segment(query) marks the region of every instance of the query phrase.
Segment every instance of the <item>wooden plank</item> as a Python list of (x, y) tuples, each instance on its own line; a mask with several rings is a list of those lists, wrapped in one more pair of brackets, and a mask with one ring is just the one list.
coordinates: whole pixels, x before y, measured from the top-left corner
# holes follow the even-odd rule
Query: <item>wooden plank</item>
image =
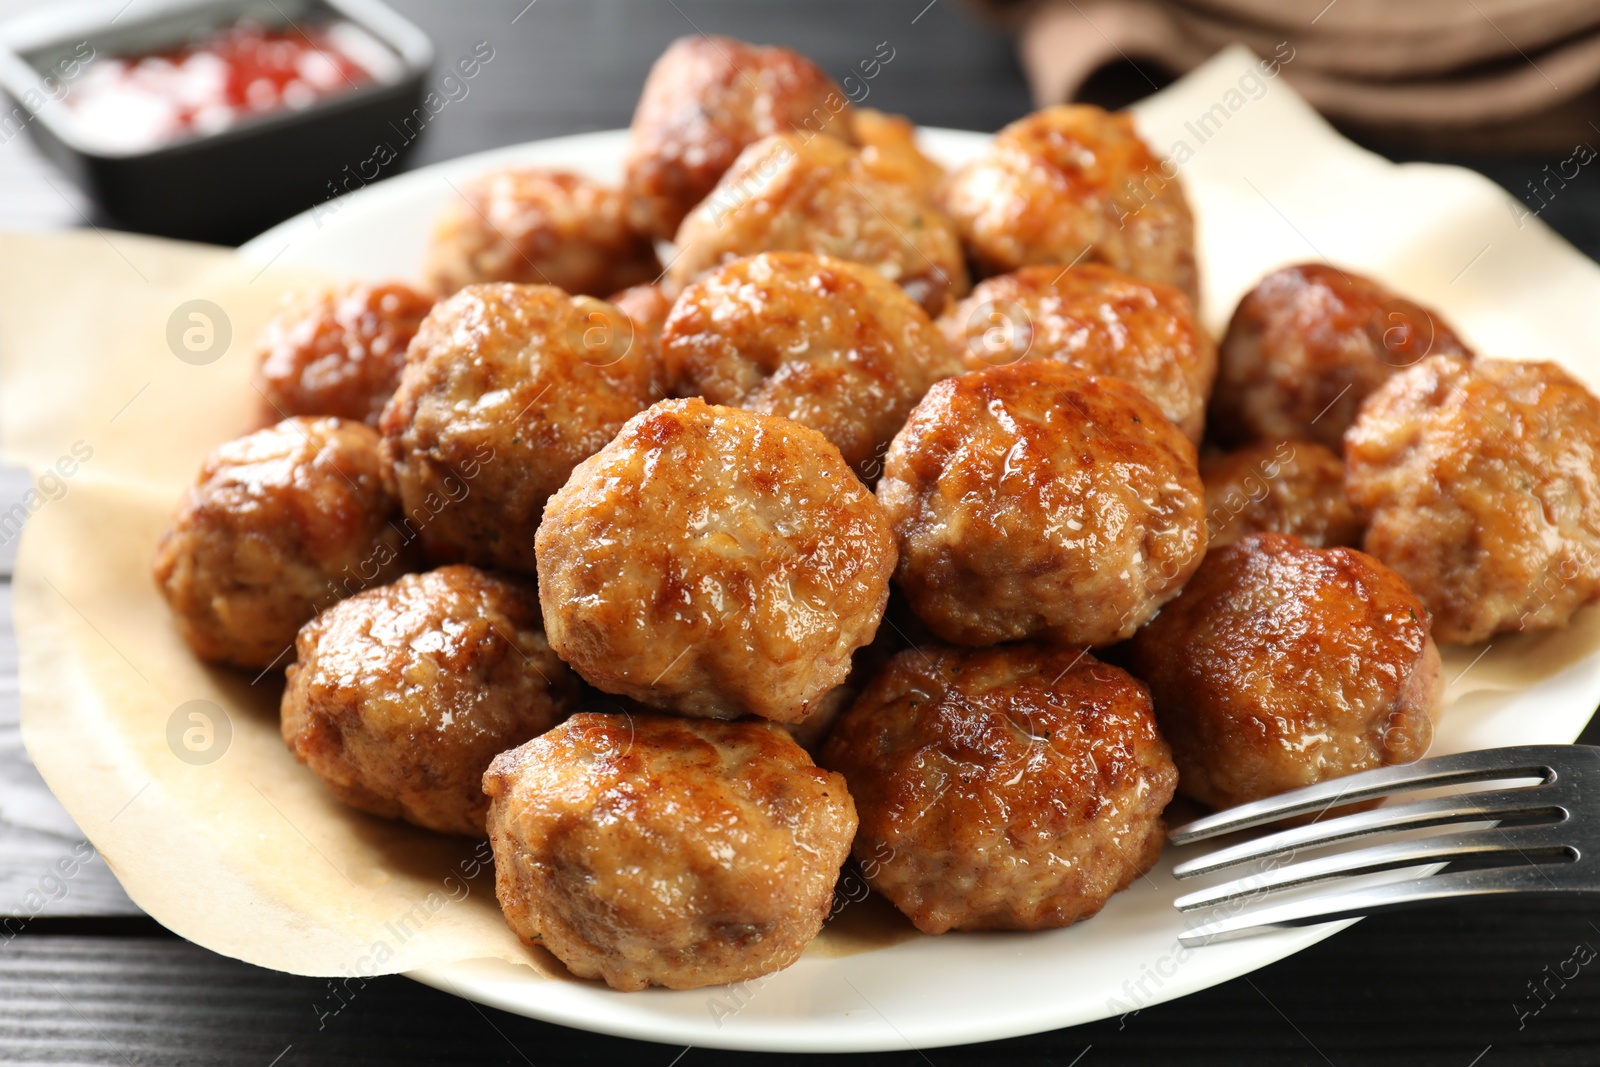
[[(1188, 998), (1087, 1026), (987, 1045), (929, 1050), (925, 1060), (943, 1067), (998, 1063), (1063, 1067), (1091, 1046), (1083, 1067), (1123, 1064), (1217, 1063), (1232, 1065), (1358, 1063), (1388, 1067), (1485, 1067), (1516, 1062), (1560, 1066), (1594, 1063), (1593, 1026), (1600, 1013), (1600, 981), (1588, 963), (1563, 984), (1552, 980), (1542, 1008), (1519, 1019), (1517, 1007), (1537, 1005), (1526, 985), (1564, 967), (1579, 942), (1600, 948), (1600, 938), (1577, 903), (1527, 899), (1508, 906), (1457, 905), (1374, 919), (1282, 963)], [(0, 947), (0, 1061), (8, 1063), (183, 1064), (321, 1064), (570, 1063), (702, 1067), (749, 1064), (749, 1054), (681, 1049), (581, 1033), (472, 1005), (400, 978), (377, 979), (353, 990), (340, 1011), (326, 981), (272, 973), (211, 954), (176, 938), (21, 936)], [(924, 1064), (922, 1056), (910, 1052), (831, 1058), (830, 1065)], [(816, 1064), (815, 1058), (773, 1057), (772, 1063)]]

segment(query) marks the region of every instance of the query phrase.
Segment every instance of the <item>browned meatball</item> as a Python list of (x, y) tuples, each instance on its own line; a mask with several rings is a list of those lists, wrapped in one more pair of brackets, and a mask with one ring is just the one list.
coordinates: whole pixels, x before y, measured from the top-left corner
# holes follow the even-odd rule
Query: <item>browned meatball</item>
[(489, 172), (465, 184), (438, 216), (426, 256), (424, 274), (436, 292), (446, 296), (468, 285), (493, 282), (552, 285), (571, 293), (598, 296), (651, 280), (660, 270), (651, 240), (629, 228), (625, 215), (625, 199), (619, 190), (569, 171), (527, 167), (511, 167)]
[(651, 283), (632, 286), (611, 295), (608, 301), (622, 310), (639, 328), (644, 338), (658, 343), (661, 330), (672, 307), (673, 301), (659, 284)]
[(1369, 278), (1326, 264), (1310, 263), (1284, 267), (1268, 275), (1240, 301), (1220, 346), (1218, 378), (1212, 399), (1211, 422), (1218, 440), (1241, 444), (1260, 438), (1306, 438), (1336, 449), (1364, 398), (1392, 375), (1432, 354), (1472, 358), (1472, 354), (1435, 312), (1397, 296)]
[(905, 185), (914, 189), (930, 202), (936, 203), (946, 177), (943, 167), (922, 153), (916, 142), (916, 126), (905, 117), (886, 113), (870, 108), (856, 108), (851, 115), (850, 129), (854, 141), (859, 144), (862, 163), (868, 171), (885, 180)]
[(802, 721), (780, 724), (783, 729), (808, 752), (815, 754), (824, 742), (841, 715), (846, 711), (858, 694), (858, 687), (848, 681), (830, 690), (815, 702), (811, 710)]
[(1470, 364), (1449, 357), (1432, 357), (1394, 377), (1368, 399), (1346, 437), (1347, 492), (1354, 507), (1369, 519), (1363, 547), (1400, 573), (1433, 613), (1434, 634), (1441, 643), (1473, 643), (1499, 632), (1562, 627), (1578, 607), (1600, 597), (1600, 401), (1556, 363), (1485, 360)]
[(803, 748), (814, 755), (818, 753), (836, 723), (893, 655), (907, 645), (894, 630), (894, 626), (886, 616), (873, 642), (855, 651), (850, 672), (845, 682), (831, 690), (818, 701), (806, 718), (798, 722), (781, 725)]
[(1416, 760), (1426, 753), (1443, 703), (1439, 656), (1429, 633), (1428, 612), (1399, 576), (1368, 555), (1348, 548), (1317, 549), (1287, 534), (1252, 534), (1210, 553), (1186, 587), (1129, 645), (1129, 668), (1149, 685), (1163, 736), (1171, 743), (1182, 794), (1219, 809), (1367, 769)]
[(1090, 105), (1064, 105), (1045, 108), (1002, 128), (984, 154), (951, 177), (943, 201), (982, 272), (999, 273), (1030, 264), (1103, 263), (1143, 280), (1175, 286), (1199, 306), (1199, 278), (1195, 255), (1193, 218), (1175, 166), (1155, 154), (1139, 136), (1129, 113), (1110, 113)]
[(551, 286), (473, 285), (438, 304), (419, 329), (402, 382), (383, 415), (384, 451), (393, 464), (408, 528), (439, 555), (530, 572), (534, 569), (533, 536), (548, 497), (565, 482), (575, 465), (600, 449), (629, 418), (652, 400), (652, 364), (645, 349), (633, 343), (631, 323), (615, 306), (587, 297), (574, 298)]
[(155, 580), (174, 613), (183, 637), (201, 659), (261, 670), (285, 660), (299, 629), (318, 609), (367, 586), (391, 581), (406, 570), (410, 559), (402, 532), (391, 522), (397, 502), (386, 488), (377, 432), (358, 422), (329, 418), (295, 417), (220, 446), (207, 458), (192, 486), (186, 490), (157, 549), (153, 566)]
[(788, 967), (817, 934), (830, 909), (835, 884), (857, 826), (856, 810), (840, 776), (818, 767), (784, 731), (765, 723), (692, 721), (661, 715), (614, 716), (580, 713), (549, 732), (496, 758), (482, 781), (490, 803), (489, 830), (494, 849), (497, 895), (509, 925), (525, 942), (549, 949), (576, 975), (631, 992), (653, 985), (684, 989), (749, 980)]
[(253, 383), (263, 401), (269, 423), (294, 415), (330, 415), (375, 425), (387, 400), (396, 388), (405, 364), (407, 347), (434, 300), (409, 286), (393, 282), (380, 284), (358, 283), (292, 295), (264, 330), (258, 348), (258, 364)]
[(489, 802), (480, 785), (493, 757), (551, 728), (574, 707), (580, 690), (576, 679), (550, 649), (541, 630), (535, 589), (461, 564), (418, 575), (405, 575), (393, 584), (360, 593), (323, 612), (301, 629), (282, 702), (281, 734), (290, 748), (340, 799), (364, 811), (448, 833), (482, 836)]
[(897, 655), (844, 716), (822, 751), (822, 763), (843, 773), (861, 816), (854, 850), (870, 872), (869, 882), (927, 934), (952, 930), (1039, 929), (1065, 926), (1097, 913), (1109, 898), (1155, 864), (1165, 838), (1161, 814), (1173, 795), (1177, 774), (1143, 687), (1125, 672), (1078, 650), (1024, 644), (979, 650), (912, 648)]
[(742, 150), (765, 136), (795, 132), (826, 133), (849, 140), (851, 107), (838, 86), (809, 59), (789, 49), (751, 45), (725, 37), (700, 35), (678, 39), (659, 57), (650, 71), (633, 117), (624, 183), (630, 200), (630, 217), (636, 230), (670, 240), (689, 211), (707, 196)]
[(1035, 636), (1074, 645), (1105, 645), (1128, 637), (1178, 591), (1205, 551), (1204, 502), (1194, 446), (1146, 397), (1120, 379), (1092, 376), (1060, 363), (1027, 363), (973, 372), (935, 384), (894, 439), (877, 492), (893, 526), (901, 553), (896, 578), (916, 613), (944, 640), (972, 646)]
[(962, 369), (924, 310), (879, 273), (859, 264), (806, 253), (765, 253), (733, 262), (694, 282), (678, 299), (662, 332), (662, 357), (676, 393), (788, 418), (821, 432), (867, 482), (878, 476), (889, 441), (930, 385)]
[(893, 538), (879, 506), (830, 443), (814, 431), (785, 419), (687, 400), (662, 401), (629, 422), (609, 445), (579, 467), (550, 502), (536, 539), (540, 596), (551, 644), (588, 682), (601, 689), (679, 713), (724, 718), (750, 713), (782, 722), (801, 721), (826, 692), (846, 680), (854, 650), (872, 640), (883, 612), (895, 559)]
[(969, 283), (959, 241), (951, 221), (910, 185), (886, 180), (866, 164), (858, 151), (829, 136), (789, 135), (764, 139), (745, 150), (707, 198), (684, 221), (675, 239), (679, 251), (667, 274), (677, 288), (731, 260), (763, 251), (804, 251), (864, 264), (902, 287), (931, 314), (939, 314), (950, 300), (966, 294)]
[(650, 363), (652, 380), (651, 389), (651, 401), (665, 397), (667, 387), (665, 370), (661, 363), (661, 332), (672, 307), (672, 301), (659, 284), (635, 285), (612, 295), (608, 300), (625, 314), (632, 325), (631, 343), (638, 346)]
[(1295, 535), (1312, 547), (1354, 546), (1360, 541), (1363, 526), (1344, 495), (1344, 465), (1338, 455), (1313, 441), (1261, 441), (1234, 451), (1203, 456), (1199, 468), (1206, 489), (1208, 541), (1212, 549), (1254, 532), (1274, 532)]
[(1052, 264), (1027, 267), (980, 282), (966, 299), (943, 315), (939, 323), (949, 342), (974, 370), (1032, 359), (1059, 360), (1090, 373), (1116, 376), (1136, 386), (1196, 443), (1201, 437), (1207, 400), (1216, 371), (1216, 347), (1197, 320), (1187, 297), (1172, 286), (1143, 282), (1106, 266), (1086, 264), (1070, 268)]

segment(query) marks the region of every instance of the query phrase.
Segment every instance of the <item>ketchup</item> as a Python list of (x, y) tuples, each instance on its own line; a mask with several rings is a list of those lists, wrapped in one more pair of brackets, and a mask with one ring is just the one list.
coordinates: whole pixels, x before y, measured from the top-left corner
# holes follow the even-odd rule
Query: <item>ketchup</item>
[(151, 149), (194, 136), (219, 132), (258, 116), (309, 107), (319, 100), (354, 90), (385, 77), (398, 62), (386, 48), (348, 20), (332, 21), (270, 29), (249, 20), (212, 32), (180, 48), (158, 53), (93, 61), (64, 99), (82, 133), (104, 147), (123, 150)]

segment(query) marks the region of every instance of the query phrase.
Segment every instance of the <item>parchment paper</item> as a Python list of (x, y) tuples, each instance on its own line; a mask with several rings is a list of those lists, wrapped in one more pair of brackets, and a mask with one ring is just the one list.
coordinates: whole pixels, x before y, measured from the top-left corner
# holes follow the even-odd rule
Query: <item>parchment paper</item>
[[(493, 956), (564, 975), (549, 956), (525, 949), (505, 926), (495, 902), (487, 846), (361, 815), (336, 802), (290, 755), (277, 731), (281, 677), (207, 668), (188, 653), (150, 579), (149, 558), (178, 495), (210, 448), (253, 424), (257, 400), (248, 383), (254, 337), (284, 291), (314, 279), (248, 264), (228, 251), (116, 234), (0, 236), (0, 387), (6, 459), (39, 472), (92, 448), (70, 477), (48, 480), (21, 544), (15, 578), (25, 744), (46, 780), (138, 905), (171, 929), (207, 948), (266, 967), (303, 974), (368, 976), (451, 960)], [(223, 308), (234, 336), (226, 353), (208, 366), (183, 362), (168, 347), (166, 322), (175, 308), (200, 298)], [(200, 759), (221, 750), (215, 761), (197, 763), (181, 732), (205, 725), (181, 716), (178, 744), (169, 744), (169, 722), (180, 707), (200, 699), (222, 710)]]
[[(301, 975), (365, 976), (478, 958), (508, 960), (555, 980), (568, 975), (550, 956), (523, 948), (500, 920), (483, 847), (362, 815), (338, 803), (288, 753), (277, 731), (278, 679), (204, 667), (183, 646), (149, 577), (150, 553), (180, 492), (210, 449), (254, 423), (257, 403), (248, 383), (254, 337), (282, 293), (313, 278), (202, 246), (90, 231), (47, 236), (0, 235), (0, 419), (4, 456), (39, 473), (41, 494), (23, 537), (15, 578), (25, 744), (48, 783), (139, 905), (170, 929), (214, 951)], [(1536, 223), (1485, 203), (1479, 178), (1439, 168), (1410, 168), (1382, 179), (1392, 195), (1352, 200), (1388, 164), (1354, 157), (1346, 144), (1325, 169), (1305, 166), (1335, 135), (1278, 83), (1246, 102), (1183, 170), (1198, 205), (1209, 296), (1205, 320), (1219, 330), (1239, 293), (1275, 262), (1326, 255), (1371, 273), (1452, 315), (1486, 355), (1559, 358), (1595, 386), (1600, 367), (1587, 348), (1597, 302), (1593, 267)], [(1474, 747), (1473, 719), (1497, 716), (1506, 691), (1555, 674), (1600, 650), (1600, 612), (1586, 609), (1566, 632), (1497, 639), (1491, 647), (1446, 650), (1451, 748)], [(1193, 120), (1236, 88), (1252, 59), (1232, 51), (1139, 108), (1140, 122), (1159, 150), (1171, 151)], [(169, 318), (193, 299), (217, 304), (231, 327), (232, 343), (217, 361), (199, 366), (179, 359), (168, 341)], [(885, 909), (855, 908), (849, 926), (826, 930), (813, 953), (847, 955), (904, 937), (908, 927)], [(209, 701), (221, 711), (203, 761), (169, 734), (195, 725), (179, 711), (192, 701)], [(1514, 306), (1536, 309), (1555, 350), (1528, 351), (1518, 345), (1525, 321), (1498, 312), (1506, 299)], [(1496, 241), (1520, 250), (1506, 260), (1477, 250)], [(1420, 213), (1431, 247), (1384, 235), (1418, 233)], [(1206, 228), (1222, 215), (1234, 220), (1226, 237)], [(1542, 278), (1537, 263), (1560, 261), (1562, 269)], [(416, 264), (396, 262), (393, 275), (406, 276)]]

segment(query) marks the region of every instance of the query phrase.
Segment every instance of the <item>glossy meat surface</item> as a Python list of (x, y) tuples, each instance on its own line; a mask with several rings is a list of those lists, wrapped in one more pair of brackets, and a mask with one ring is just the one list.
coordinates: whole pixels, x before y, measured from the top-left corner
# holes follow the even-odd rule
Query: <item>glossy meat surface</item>
[(837, 85), (811, 60), (787, 48), (752, 45), (722, 36), (695, 35), (678, 39), (656, 60), (645, 83), (632, 123), (625, 182), (633, 225), (641, 232), (671, 240), (683, 218), (709, 193), (743, 149), (766, 136), (796, 132), (851, 139), (851, 106)]
[(282, 704), (281, 729), (288, 747), (342, 800), (365, 811), (447, 833), (483, 836), (488, 804), (480, 783), (493, 757), (551, 728), (577, 706), (578, 681), (550, 649), (541, 630), (534, 586), (462, 565), (452, 565), (362, 592), (326, 610), (301, 629)]
[(1140, 137), (1129, 114), (1107, 112), (1091, 105), (1060, 105), (1042, 109), (1001, 129), (983, 155), (953, 174), (943, 200), (982, 274), (1000, 273), (1031, 264), (1101, 263), (1146, 281), (1175, 286), (1198, 305), (1199, 285), (1192, 215), (1175, 165), (1158, 157)]
[(538, 577), (547, 633), (557, 653), (595, 687), (682, 714), (723, 718), (752, 714), (782, 722), (798, 722), (849, 673), (852, 651), (874, 639), (895, 561), (894, 541), (880, 507), (822, 435), (785, 419), (689, 400), (661, 401), (629, 422), (611, 443), (575, 470), (570, 481), (551, 499), (537, 537)]
[(602, 979), (620, 991), (656, 985), (680, 990), (752, 979), (789, 966), (816, 935), (831, 907), (834, 887), (858, 823), (854, 806), (841, 776), (819, 768), (785, 732), (766, 723), (688, 720), (662, 715), (579, 714), (549, 732), (495, 759), (482, 787), (491, 798), (489, 829), (495, 855), (497, 895), (509, 925), (522, 939), (550, 950), (578, 977)]
[(897, 580), (917, 614), (944, 640), (971, 646), (1034, 637), (1076, 645), (1104, 645), (1129, 637), (1180, 588), (1205, 551), (1204, 498), (1193, 445), (1147, 398), (1119, 378), (1096, 377), (1057, 362), (1030, 362), (972, 372), (934, 385), (890, 447), (878, 493), (901, 549)]
[(424, 265), (424, 276), (442, 297), (469, 285), (499, 282), (551, 285), (570, 293), (600, 297), (625, 287), (648, 282), (661, 271), (650, 239), (630, 229), (621, 191), (574, 172), (534, 167), (510, 167), (491, 171), (463, 184), (436, 219)]
[(257, 349), (258, 367), (252, 384), (262, 398), (268, 422), (296, 415), (336, 416), (376, 425), (385, 403), (397, 387), (406, 361), (407, 347), (434, 300), (403, 283), (357, 283), (291, 295), (264, 330)]
[(1164, 842), (1163, 812), (1178, 778), (1143, 686), (1121, 670), (1074, 649), (1019, 644), (975, 651), (932, 646), (899, 652), (835, 728), (822, 753), (822, 763), (844, 773), (862, 821), (854, 852), (871, 873), (870, 882), (927, 934), (951, 930), (1040, 929), (1067, 925), (1097, 913), (1109, 897), (1154, 865)]
[(1600, 595), (1600, 401), (1556, 363), (1483, 360), (1473, 363), (1433, 356), (1391, 380), (1369, 398), (1346, 436), (1347, 492), (1352, 503), (1369, 521), (1362, 547), (1398, 571), (1434, 614), (1434, 632), (1440, 643), (1473, 643), (1504, 632), (1562, 627), (1577, 608)]
[(1362, 770), (1416, 760), (1427, 752), (1441, 707), (1443, 681), (1425, 607), (1398, 575), (1367, 554), (1348, 548), (1314, 549), (1290, 535), (1253, 534), (1211, 552), (1184, 590), (1130, 644), (1130, 669), (1149, 686), (1162, 734), (1170, 742), (1179, 773), (1179, 792), (1218, 810)]
[(674, 303), (659, 283), (632, 286), (609, 296), (608, 301), (624, 313), (632, 324), (633, 330), (630, 341), (642, 353), (651, 369), (651, 383), (650, 392), (652, 400), (665, 396), (667, 387), (665, 370), (661, 362), (661, 332)]
[(644, 348), (633, 343), (632, 323), (615, 306), (587, 297), (572, 297), (553, 287), (497, 284), (468, 287), (438, 304), (419, 330), (403, 380), (382, 418), (385, 455), (392, 461), (408, 533), (426, 543), (436, 556), (529, 572), (534, 568), (533, 536), (548, 497), (566, 481), (573, 468), (608, 442), (628, 419), (652, 402), (652, 365)]
[(911, 187), (932, 203), (936, 203), (946, 177), (944, 168), (922, 152), (917, 142), (917, 126), (905, 117), (868, 108), (856, 108), (852, 111), (850, 129), (852, 138), (860, 147), (861, 160), (867, 170), (882, 179)]
[(705, 200), (686, 217), (676, 237), (678, 255), (669, 268), (668, 277), (679, 290), (694, 279), (734, 259), (767, 251), (802, 251), (862, 263), (899, 285), (932, 315), (966, 293), (969, 282), (959, 240), (952, 222), (913, 186), (881, 177), (852, 146), (829, 136), (787, 135), (760, 140), (744, 151)]
[(1210, 414), (1216, 437), (1225, 442), (1246, 443), (1259, 438), (1303, 438), (1337, 449), (1364, 398), (1391, 376), (1432, 354), (1471, 358), (1472, 354), (1436, 312), (1394, 294), (1373, 280), (1328, 264), (1304, 263), (1270, 273), (1240, 301), (1219, 349), (1219, 371)]
[(880, 473), (887, 444), (932, 383), (960, 371), (960, 365), (924, 311), (892, 283), (863, 265), (804, 253), (766, 253), (732, 262), (699, 279), (679, 297), (663, 330), (661, 353), (676, 395), (701, 397), (710, 402), (786, 417), (821, 432), (869, 484)]
[(397, 502), (386, 486), (377, 432), (358, 422), (327, 418), (295, 417), (220, 446), (212, 453), (177, 505), (171, 526), (159, 542), (153, 565), (154, 578), (190, 648), (202, 659), (257, 670), (287, 661), (298, 629), (320, 609), (366, 587), (392, 580), (407, 569), (411, 556), (401, 532), (392, 524)]
[(1213, 549), (1253, 532), (1273, 532), (1295, 535), (1312, 547), (1358, 546), (1363, 527), (1344, 494), (1344, 464), (1338, 455), (1318, 443), (1302, 440), (1262, 441), (1228, 452), (1201, 456), (1200, 471), (1206, 490), (1209, 543)]
[(961, 354), (969, 368), (978, 369), (1029, 360), (1057, 360), (1090, 373), (1118, 377), (1136, 386), (1195, 442), (1201, 440), (1206, 406), (1216, 371), (1216, 347), (1197, 320), (1188, 297), (1171, 286), (1144, 282), (1100, 264), (1082, 264), (1073, 268), (1052, 264), (1026, 267), (981, 281), (965, 299), (941, 316), (939, 324), (951, 346)]

